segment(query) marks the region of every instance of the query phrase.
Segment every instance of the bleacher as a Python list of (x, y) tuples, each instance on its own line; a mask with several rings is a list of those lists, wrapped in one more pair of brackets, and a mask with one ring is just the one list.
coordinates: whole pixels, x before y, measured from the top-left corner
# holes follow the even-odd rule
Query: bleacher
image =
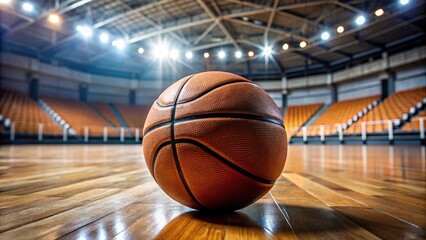
[(121, 125), (120, 123), (114, 114), (111, 108), (108, 103), (97, 102), (95, 103), (90, 103), (91, 108), (92, 107), (110, 122), (116, 127), (120, 127)]
[(338, 133), (338, 123), (342, 128), (349, 121), (355, 121), (359, 118), (363, 116), (368, 110), (368, 106), (379, 100), (380, 96), (370, 96), (361, 98), (346, 100), (337, 102), (332, 105), (314, 122), (309, 127), (307, 134), (310, 136), (317, 136), (321, 134), (321, 128), (325, 129), (323, 130), (325, 135), (332, 135)]
[(55, 135), (62, 134), (63, 131), (61, 127), (42, 110), (34, 100), (29, 97), (29, 96), (19, 92), (11, 90), (0, 89), (0, 116), (1, 114), (4, 122), (7, 118), (11, 120), (14, 127), (16, 133), (25, 134), (38, 134), (39, 129), (40, 127), (44, 134)]
[(85, 132), (85, 127), (89, 127), (89, 136), (102, 136), (104, 131), (104, 127), (108, 127), (109, 134), (117, 135), (117, 131), (113, 129), (111, 125), (108, 123), (97, 113), (88, 105), (82, 102), (77, 100), (65, 99), (50, 97), (41, 97), (41, 99), (49, 105), (60, 117), (66, 121), (77, 134), (83, 136)]
[(390, 96), (386, 99), (378, 106), (368, 113), (357, 122), (348, 128), (344, 133), (350, 134), (357, 133), (361, 133), (362, 129), (362, 123), (365, 122), (366, 130), (367, 133), (380, 133), (388, 131), (388, 120), (391, 120), (396, 123), (400, 122), (404, 118), (403, 114), (408, 114), (411, 108), (423, 100), (426, 96), (426, 87), (425, 87), (397, 92)]
[(147, 115), (150, 109), (150, 106), (144, 105), (135, 105), (121, 104), (117, 103), (119, 104), (115, 104), (121, 115), (128, 125), (132, 128), (136, 128), (140, 129), (141, 134), (142, 133), (142, 129)]
[(420, 119), (423, 118), (423, 124), (424, 130), (426, 127), (426, 110), (420, 111), (417, 115), (404, 125), (403, 124), (402, 130), (406, 132), (419, 132), (420, 128)]
[(324, 104), (310, 104), (306, 105), (300, 105), (288, 106), (285, 113), (284, 120), (284, 124), (287, 130), (287, 137), (290, 138), (294, 135), (296, 134), (300, 127), (308, 121)]

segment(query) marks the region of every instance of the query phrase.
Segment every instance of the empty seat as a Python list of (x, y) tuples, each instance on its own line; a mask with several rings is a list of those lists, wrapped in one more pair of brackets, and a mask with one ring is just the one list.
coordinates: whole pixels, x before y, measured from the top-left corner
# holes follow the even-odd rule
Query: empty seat
[(288, 106), (284, 117), (284, 124), (287, 130), (287, 134), (288, 138), (289, 138), (297, 133), (298, 129), (310, 119), (323, 105), (324, 104), (311, 104), (307, 105), (300, 105)]
[(410, 108), (416, 106), (417, 103), (423, 100), (426, 96), (426, 87), (422, 87), (414, 89), (407, 90), (395, 93), (386, 99), (374, 109), (368, 113), (356, 123), (347, 129), (344, 133), (361, 133), (362, 129), (362, 123), (365, 122), (366, 126), (366, 133), (378, 133), (387, 132), (388, 128), (388, 120), (400, 120), (403, 114), (409, 112)]

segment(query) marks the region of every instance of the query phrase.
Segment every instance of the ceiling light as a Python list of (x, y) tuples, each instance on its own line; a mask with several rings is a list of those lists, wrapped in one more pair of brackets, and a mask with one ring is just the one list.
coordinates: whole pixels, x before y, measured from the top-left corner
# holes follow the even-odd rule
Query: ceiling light
[(208, 52), (205, 52), (203, 55), (203, 57), (206, 59), (210, 57), (208, 56), (210, 56)]
[(343, 33), (345, 29), (344, 28), (343, 26), (338, 26), (336, 30), (337, 30), (338, 33)]
[(163, 44), (160, 44), (154, 47), (153, 52), (154, 56), (158, 58), (165, 58), (168, 54), (168, 48), (166, 44), (162, 43)]
[(106, 33), (101, 33), (99, 37), (99, 40), (103, 43), (107, 43), (109, 39), (109, 35)]
[(321, 39), (323, 40), (327, 40), (331, 37), (330, 36), (329, 32), (326, 31), (321, 34)]
[(125, 46), (125, 41), (122, 39), (117, 39), (113, 41), (112, 40), (112, 45), (117, 48), (119, 49), (123, 49)]
[(254, 52), (253, 51), (249, 51), (248, 54), (249, 57), (253, 57), (254, 56)]
[(365, 17), (363, 16), (358, 16), (355, 21), (355, 22), (357, 25), (361, 25), (365, 23), (366, 21)]
[(236, 51), (235, 53), (235, 57), (239, 59), (240, 58), (242, 57), (242, 52), (240, 51)]
[(272, 48), (268, 46), (266, 46), (263, 50), (263, 54), (266, 56), (270, 56), (272, 53)]
[(407, 5), (409, 2), (409, 0), (401, 0), (399, 1), (401, 5)]
[(7, 5), (11, 4), (12, 0), (0, 0), (0, 4), (3, 4)]
[(59, 23), (61, 20), (59, 15), (55, 14), (50, 14), (48, 17), (48, 21), (55, 24)]
[[(93, 30), (88, 26), (81, 26), (80, 31), (79, 31), (84, 37), (88, 38), (92, 36), (93, 34)], [(77, 29), (78, 31), (78, 26)]]
[(28, 2), (24, 2), (22, 5), (22, 9), (26, 12), (31, 12), (35, 9), (34, 8), (32, 4)]
[(283, 43), (282, 49), (285, 51), (289, 49), (289, 44), (285, 43), (284, 45)]
[(224, 51), (220, 51), (218, 54), (218, 56), (220, 59), (224, 59), (226, 57), (226, 53)]
[(384, 14), (384, 10), (380, 8), (381, 9), (377, 9), (375, 12), (375, 15), (378, 16), (382, 16)]
[(249, 18), (247, 17), (242, 17), (242, 20), (247, 21), (249, 21)]
[(189, 51), (188, 50), (185, 54), (185, 57), (188, 59), (192, 59), (193, 55), (193, 53)]
[(174, 49), (170, 51), (170, 57), (174, 60), (176, 60), (178, 58), (179, 54), (178, 50), (176, 49)]
[(302, 48), (305, 48), (307, 45), (306, 41), (301, 41), (299, 45), (301, 49)]
[(138, 51), (139, 54), (143, 54), (145, 50), (144, 49), (143, 47), (139, 47), (137, 51)]

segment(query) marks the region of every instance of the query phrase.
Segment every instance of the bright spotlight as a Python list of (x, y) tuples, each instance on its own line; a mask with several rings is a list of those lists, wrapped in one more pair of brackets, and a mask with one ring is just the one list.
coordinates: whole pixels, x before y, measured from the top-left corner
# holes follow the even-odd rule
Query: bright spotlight
[(61, 21), (60, 16), (56, 14), (50, 14), (48, 17), (48, 21), (52, 23), (57, 24)]
[(401, 5), (407, 5), (409, 2), (409, 0), (401, 0), (399, 1)]
[(125, 46), (126, 45), (124, 40), (122, 39), (117, 39), (113, 41), (112, 42), (112, 46), (113, 46), (119, 49), (123, 49)]
[(99, 40), (103, 43), (107, 43), (109, 39), (109, 35), (106, 33), (101, 33), (99, 37)]
[(167, 45), (165, 45), (164, 43), (159, 45), (154, 48), (154, 52), (153, 52), (156, 57), (159, 58), (166, 58), (164, 57), (168, 56), (168, 49)]
[(205, 59), (208, 59), (210, 55), (208, 52), (205, 52), (203, 55)]
[(0, 4), (3, 4), (7, 5), (11, 4), (12, 0), (0, 0)]
[(253, 57), (254, 56), (254, 52), (253, 51), (249, 51), (248, 54), (249, 57)]
[(218, 56), (220, 59), (224, 59), (226, 57), (226, 53), (224, 51), (220, 51), (218, 54)]
[(355, 21), (355, 22), (357, 25), (361, 25), (365, 23), (366, 21), (365, 17), (363, 16), (358, 16)]
[(239, 59), (240, 58), (242, 57), (242, 52), (240, 51), (236, 51), (235, 53), (235, 57)]
[(327, 40), (331, 37), (330, 36), (329, 32), (323, 32), (321, 35), (321, 39), (323, 40)]
[(285, 51), (289, 49), (289, 44), (285, 43), (284, 45), (283, 43), (282, 49)]
[(188, 59), (192, 59), (193, 55), (193, 53), (189, 51), (188, 50), (185, 54), (185, 57)]
[(84, 37), (88, 38), (92, 36), (93, 34), (93, 30), (88, 26), (81, 26), (80, 31), (80, 32), (83, 36)]
[(336, 30), (337, 30), (338, 33), (343, 33), (345, 29), (344, 28), (343, 26), (338, 26)]
[(34, 8), (32, 4), (28, 2), (24, 2), (22, 5), (22, 9), (26, 12), (31, 12), (35, 9)]
[(381, 7), (379, 10), (378, 8), (375, 12), (375, 15), (378, 16), (378, 17), (383, 15), (384, 13), (384, 11)]
[(179, 54), (178, 50), (176, 49), (174, 49), (170, 51), (170, 57), (174, 60), (176, 60), (178, 58)]
[(270, 56), (272, 53), (272, 48), (268, 46), (266, 46), (263, 50), (263, 54), (266, 56)]
[(301, 41), (299, 44), (300, 48), (305, 48), (307, 45), (306, 41)]
[(139, 47), (137, 51), (138, 51), (139, 54), (143, 54), (145, 50), (144, 49), (143, 47)]

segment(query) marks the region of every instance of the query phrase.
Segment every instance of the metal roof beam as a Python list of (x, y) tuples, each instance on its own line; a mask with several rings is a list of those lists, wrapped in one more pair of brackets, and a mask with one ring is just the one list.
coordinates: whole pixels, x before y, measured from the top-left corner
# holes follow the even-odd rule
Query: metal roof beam
[[(167, 2), (172, 1), (170, 0), (163, 0), (159, 1), (153, 1), (152, 3), (138, 7), (129, 11), (127, 11), (109, 18), (102, 20), (98, 22), (93, 25), (93, 28), (96, 29), (100, 28), (106, 25), (116, 21), (129, 15), (137, 12), (142, 11), (157, 5)], [(62, 44), (66, 43), (75, 39), (79, 36), (79, 33), (75, 33), (56, 42), (56, 43), (43, 48), (43, 51), (46, 51), (52, 48)]]
[(270, 30), (276, 14), (278, 5), (280, 1), (281, 0), (275, 0), (272, 8), (271, 11), (264, 34), (264, 38), (266, 43), (268, 39), (269, 30)]
[(10, 35), (26, 28), (38, 22), (43, 19), (50, 14), (56, 12), (60, 14), (63, 14), (87, 3), (93, 1), (91, 0), (69, 0), (64, 2), (57, 7), (53, 8), (42, 13), (38, 18), (32, 19), (27, 19), (27, 22), (22, 23), (12, 28), (4, 34), (6, 35)]
[(308, 59), (319, 63), (328, 68), (329, 64), (329, 63), (316, 57), (310, 55), (310, 54), (300, 51), (293, 51), (293, 53), (295, 53), (305, 58), (306, 59)]
[(219, 27), (225, 35), (227, 38), (231, 40), (235, 48), (239, 50), (240, 48), (238, 44), (235, 40), (234, 38), (226, 28), (221, 21), (220, 17), (215, 16), (214, 14), (204, 2), (203, 0), (197, 0), (197, 2), (203, 9), (209, 17), (213, 20), (219, 22), (217, 23)]

